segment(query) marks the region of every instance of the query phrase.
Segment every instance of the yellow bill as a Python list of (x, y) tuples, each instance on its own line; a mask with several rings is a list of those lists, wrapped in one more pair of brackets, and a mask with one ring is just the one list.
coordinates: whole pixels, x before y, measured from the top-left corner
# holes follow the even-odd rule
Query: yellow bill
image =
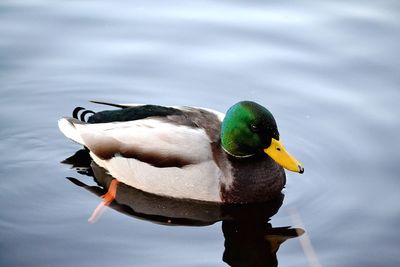
[(301, 163), (294, 158), (284, 147), (281, 141), (275, 140), (277, 139), (272, 138), (271, 145), (263, 150), (267, 154), (275, 161), (284, 168), (291, 171), (296, 172), (303, 173), (304, 169)]

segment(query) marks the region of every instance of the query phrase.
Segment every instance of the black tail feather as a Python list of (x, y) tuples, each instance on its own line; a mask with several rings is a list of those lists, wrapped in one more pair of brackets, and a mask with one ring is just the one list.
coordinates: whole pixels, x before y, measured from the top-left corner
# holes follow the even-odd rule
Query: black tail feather
[(82, 107), (76, 107), (73, 111), (72, 116), (73, 118), (78, 119), (79, 119), (78, 116), (79, 111), (84, 110), (86, 109)]
[[(79, 120), (83, 122), (87, 122), (86, 118), (84, 117), (88, 114), (94, 114), (96, 113), (91, 110), (86, 110), (85, 108), (81, 107), (77, 107), (73, 110), (72, 117)], [(79, 112), (84, 111), (81, 113)]]
[(87, 120), (85, 120), (85, 116), (88, 114), (90, 114), (94, 115), (96, 113), (91, 110), (86, 110), (82, 112), (80, 116), (80, 120), (84, 122), (87, 122)]
[(118, 104), (111, 103), (99, 101), (89, 101), (92, 103), (98, 104), (111, 106), (114, 107), (120, 108), (122, 109), (129, 108), (129, 106), (126, 106)]

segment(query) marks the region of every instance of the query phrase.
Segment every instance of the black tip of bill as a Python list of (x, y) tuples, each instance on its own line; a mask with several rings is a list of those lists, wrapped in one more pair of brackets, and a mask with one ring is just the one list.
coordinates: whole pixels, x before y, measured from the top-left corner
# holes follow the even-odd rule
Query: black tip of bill
[(299, 171), (300, 174), (304, 173), (304, 168), (300, 165), (298, 165)]

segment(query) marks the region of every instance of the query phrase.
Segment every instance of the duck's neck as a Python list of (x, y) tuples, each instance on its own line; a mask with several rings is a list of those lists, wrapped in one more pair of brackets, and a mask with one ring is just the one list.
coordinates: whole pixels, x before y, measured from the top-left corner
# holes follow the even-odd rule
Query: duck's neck
[(232, 174), (233, 180), (231, 185), (221, 187), (221, 195), (224, 202), (233, 203), (237, 203), (260, 202), (269, 200), (279, 195), (285, 184), (286, 180), (283, 168), (270, 158), (264, 155), (257, 155), (259, 154), (246, 158), (236, 158), (229, 155), (229, 159), (232, 167)]
[(253, 154), (249, 153), (251, 154), (246, 154), (238, 152), (239, 151), (232, 149), (234, 150), (230, 150), (226, 148), (225, 148), (223, 144), (221, 144), (221, 146), (224, 151), (225, 152), (230, 156), (235, 158), (240, 159), (251, 157), (255, 155), (253, 152)]

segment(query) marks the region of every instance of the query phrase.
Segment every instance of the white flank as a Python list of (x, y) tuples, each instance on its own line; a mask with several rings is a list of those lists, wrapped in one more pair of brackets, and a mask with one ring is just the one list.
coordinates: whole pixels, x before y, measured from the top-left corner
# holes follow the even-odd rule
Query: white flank
[(210, 140), (203, 129), (197, 129), (185, 126), (172, 124), (152, 118), (133, 121), (94, 124), (78, 123), (74, 124), (74, 119), (59, 119), (60, 130), (69, 138), (85, 146), (94, 151), (99, 148), (116, 147), (122, 151), (136, 150), (143, 154), (149, 153), (162, 155), (166, 157), (177, 157), (186, 159), (192, 163), (181, 168), (177, 167), (169, 167), (159, 168), (133, 158), (125, 158), (117, 154), (110, 159), (103, 160), (91, 152), (91, 156), (96, 163), (109, 171), (111, 175), (126, 184), (141, 190), (152, 193), (171, 197), (193, 199), (205, 201), (221, 202), (220, 193), (220, 182), (227, 182), (221, 171), (214, 162), (210, 145)]
[(210, 141), (204, 130), (191, 128), (186, 126), (179, 126), (155, 119), (144, 119), (133, 121), (108, 123), (88, 124), (76, 124), (75, 127), (84, 143), (90, 149), (95, 146), (105, 146), (113, 142), (117, 142), (122, 150), (127, 150), (132, 149), (140, 151), (142, 153), (156, 153), (167, 156), (173, 156), (182, 157), (192, 162), (200, 162), (212, 159), (212, 154), (209, 145)]
[(150, 165), (141, 161), (130, 158), (126, 158), (119, 156), (114, 157), (109, 160), (102, 160), (92, 153), (90, 154), (97, 164), (108, 170), (110, 174), (118, 180), (128, 185), (144, 191), (156, 194), (175, 198), (192, 199), (204, 201), (221, 202), (220, 193), (220, 183), (218, 178), (221, 174), (219, 169), (212, 160), (187, 166), (180, 168), (175, 167), (159, 168)]

